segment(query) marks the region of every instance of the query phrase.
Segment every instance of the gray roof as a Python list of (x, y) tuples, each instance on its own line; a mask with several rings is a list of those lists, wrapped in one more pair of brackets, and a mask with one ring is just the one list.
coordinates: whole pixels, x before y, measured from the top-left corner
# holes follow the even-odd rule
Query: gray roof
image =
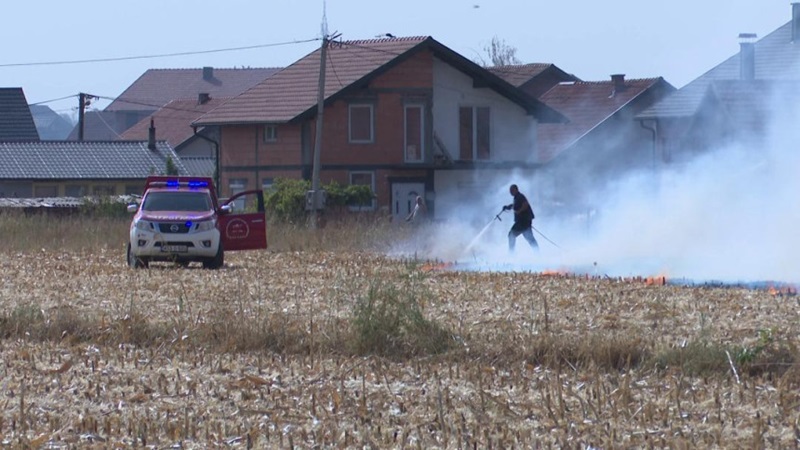
[[(712, 82), (720, 80), (735, 80), (740, 79), (740, 57), (737, 53), (650, 108), (637, 115), (638, 119), (673, 118), (690, 116), (695, 113), (709, 86)], [(800, 80), (800, 45), (792, 42), (792, 24), (789, 22), (755, 43), (755, 80)]]
[(38, 140), (39, 138), (30, 109), (29, 108), (22, 88), (0, 88), (0, 140), (10, 141), (29, 140)]
[(187, 175), (201, 177), (214, 177), (216, 166), (214, 157), (198, 156), (180, 156), (182, 162), (187, 171)]
[(30, 141), (10, 142), (0, 142), (0, 179), (143, 179), (152, 174), (165, 173), (167, 157), (171, 157), (181, 176), (188, 171), (178, 156), (166, 141), (157, 141), (155, 151), (149, 150), (147, 141)]

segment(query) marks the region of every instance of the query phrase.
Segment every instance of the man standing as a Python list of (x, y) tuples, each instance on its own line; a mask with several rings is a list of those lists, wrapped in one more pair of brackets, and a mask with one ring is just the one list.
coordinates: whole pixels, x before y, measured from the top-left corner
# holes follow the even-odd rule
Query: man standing
[(534, 214), (530, 205), (527, 199), (518, 189), (517, 184), (512, 184), (508, 190), (513, 197), (513, 203), (503, 207), (503, 211), (508, 210), (513, 210), (514, 214), (514, 224), (508, 234), (508, 238), (509, 250), (513, 252), (515, 246), (516, 238), (521, 234), (534, 250), (538, 250), (538, 244), (533, 235), (532, 230), (532, 221), (534, 218)]

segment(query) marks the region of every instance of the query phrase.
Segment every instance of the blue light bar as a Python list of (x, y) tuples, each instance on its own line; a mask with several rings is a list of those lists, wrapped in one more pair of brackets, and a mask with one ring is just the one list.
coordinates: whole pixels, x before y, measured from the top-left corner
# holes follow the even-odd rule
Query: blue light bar
[(169, 180), (166, 182), (166, 186), (169, 187), (179, 187), (180, 183), (176, 180)]
[(189, 181), (187, 185), (191, 188), (195, 188), (208, 187), (208, 182), (204, 181)]

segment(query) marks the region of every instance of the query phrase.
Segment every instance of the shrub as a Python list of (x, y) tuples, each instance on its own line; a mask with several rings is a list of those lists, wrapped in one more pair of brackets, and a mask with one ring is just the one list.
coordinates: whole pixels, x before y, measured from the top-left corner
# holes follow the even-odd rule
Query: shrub
[[(270, 189), (265, 192), (265, 206), (271, 218), (281, 222), (297, 223), (305, 220), (307, 215), (305, 207), (306, 201), (306, 194), (311, 188), (311, 183), (307, 180), (277, 178)], [(349, 205), (362, 205), (371, 201), (375, 197), (369, 186), (354, 185), (342, 186), (334, 181), (321, 187), (326, 191), (327, 197), (326, 209), (339, 210)]]
[(449, 349), (454, 341), (452, 334), (437, 323), (424, 317), (420, 303), (421, 288), (410, 284), (398, 286), (376, 281), (371, 284), (365, 296), (357, 300), (351, 319), (352, 343), (357, 354), (373, 354), (390, 357), (406, 357), (441, 353)]

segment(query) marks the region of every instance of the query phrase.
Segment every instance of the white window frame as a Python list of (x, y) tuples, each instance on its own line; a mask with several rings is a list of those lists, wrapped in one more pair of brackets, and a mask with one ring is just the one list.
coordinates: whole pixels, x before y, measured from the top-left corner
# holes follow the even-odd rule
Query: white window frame
[[(348, 175), (348, 184), (353, 185), (352, 179), (353, 175), (363, 175), (365, 174), (370, 175), (371, 180), (370, 189), (374, 196), (375, 194), (375, 171), (351, 171)], [(377, 204), (377, 199), (373, 198), (370, 206), (349, 206), (350, 211), (372, 211), (376, 210)]]
[[(375, 122), (374, 105), (371, 103), (352, 103), (348, 105), (348, 139), (349, 143), (364, 144), (370, 144), (375, 142)], [(370, 129), (370, 136), (368, 140), (360, 139), (353, 139), (352, 130), (353, 132), (352, 122), (353, 124), (352, 111), (355, 108), (369, 108), (369, 113), (370, 121), (369, 125)]]
[(274, 178), (270, 177), (265, 177), (267, 178), (262, 179), (262, 190), (265, 192), (272, 188), (274, 185)]
[(278, 129), (277, 125), (273, 124), (266, 124), (263, 128), (263, 143), (274, 143), (278, 141)]
[[(403, 149), (404, 161), (408, 163), (423, 163), (425, 160), (425, 115), (424, 116), (425, 109), (423, 104), (414, 103), (410, 104), (404, 105), (404, 145)], [(407, 111), (412, 108), (418, 109), (420, 113), (420, 137), (419, 159), (408, 159), (408, 134)]]
[[(469, 108), (472, 112), (472, 156), (472, 161), (490, 161), (493, 153), (493, 137), (492, 128), (493, 130), (492, 119), (493, 116), (491, 107), (487, 105), (460, 105), (459, 110), (462, 108)], [(489, 112), (489, 158), (478, 158), (478, 117), (477, 110), (485, 107)]]

